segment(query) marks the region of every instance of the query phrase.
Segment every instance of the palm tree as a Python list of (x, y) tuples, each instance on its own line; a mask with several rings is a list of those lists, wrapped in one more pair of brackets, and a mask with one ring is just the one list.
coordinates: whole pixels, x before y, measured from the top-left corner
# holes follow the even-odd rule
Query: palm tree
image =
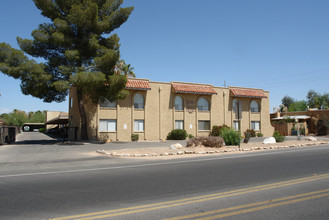
[(131, 77), (135, 78), (136, 76), (134, 72), (133, 71), (134, 67), (131, 67), (131, 64), (126, 64), (124, 60), (119, 60), (116, 65), (115, 70), (116, 74), (122, 74), (126, 76), (127, 77)]

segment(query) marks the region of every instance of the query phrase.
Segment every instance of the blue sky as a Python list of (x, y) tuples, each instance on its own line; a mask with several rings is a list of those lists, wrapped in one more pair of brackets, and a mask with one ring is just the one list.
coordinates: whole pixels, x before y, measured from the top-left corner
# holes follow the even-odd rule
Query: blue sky
[[(174, 81), (205, 83), (223, 87), (225, 81), (227, 86), (237, 86), (257, 88), (261, 88), (270, 92), (270, 111), (281, 104), (281, 100), (286, 94), (298, 100), (305, 99), (308, 91), (314, 89), (321, 93), (329, 92), (328, 86), (329, 78), (329, 1), (323, 0), (210, 0), (203, 1), (190, 0), (126, 0), (124, 6), (134, 6), (135, 8), (128, 21), (115, 31), (120, 36), (121, 50), (121, 57), (134, 67), (137, 78), (145, 78), (155, 81), (169, 82)], [(37, 28), (38, 24), (48, 21), (34, 5), (33, 1), (25, 0), (2, 0), (0, 11), (0, 42), (5, 42), (17, 49), (16, 37), (31, 38), (31, 31)], [(68, 111), (68, 103), (44, 103), (40, 100), (32, 97), (23, 95), (20, 90), (19, 81), (0, 73), (0, 113), (18, 109), (27, 111), (48, 110)]]

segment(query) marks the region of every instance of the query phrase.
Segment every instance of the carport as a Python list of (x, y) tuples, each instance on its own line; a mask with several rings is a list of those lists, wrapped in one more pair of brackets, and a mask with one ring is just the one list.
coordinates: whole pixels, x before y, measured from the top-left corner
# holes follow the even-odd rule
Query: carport
[(48, 133), (59, 135), (63, 137), (65, 137), (67, 136), (68, 118), (68, 113), (66, 113), (61, 112), (58, 116), (47, 121), (46, 122), (46, 128)]
[(22, 127), (24, 132), (34, 131), (35, 130), (39, 130), (41, 128), (45, 128), (45, 123), (24, 123)]
[(58, 125), (58, 127), (60, 127), (67, 126), (68, 124), (68, 113), (60, 113), (58, 116), (58, 117), (48, 120), (45, 124), (48, 125)]

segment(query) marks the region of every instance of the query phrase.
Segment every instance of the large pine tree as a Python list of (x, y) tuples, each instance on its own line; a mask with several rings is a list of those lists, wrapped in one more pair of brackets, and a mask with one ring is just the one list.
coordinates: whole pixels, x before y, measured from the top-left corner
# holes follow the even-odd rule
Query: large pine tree
[[(40, 24), (38, 28), (32, 32), (33, 40), (16, 37), (21, 50), (14, 49), (6, 43), (0, 43), (0, 71), (10, 76), (21, 80), (22, 93), (39, 98), (46, 102), (61, 102), (65, 100), (71, 85), (77, 87), (80, 118), (81, 118), (81, 139), (88, 139), (87, 130), (87, 119), (83, 101), (86, 95), (96, 103), (101, 96), (113, 101), (125, 97), (124, 88), (127, 80), (125, 75), (116, 74), (115, 66), (120, 57), (119, 48), (119, 36), (110, 33), (118, 28), (126, 21), (133, 10), (133, 7), (121, 8), (123, 0), (33, 0), (37, 8), (41, 10), (41, 14), (50, 19), (49, 23)], [(43, 58), (45, 62), (39, 63), (27, 57), (24, 53), (36, 58)]]

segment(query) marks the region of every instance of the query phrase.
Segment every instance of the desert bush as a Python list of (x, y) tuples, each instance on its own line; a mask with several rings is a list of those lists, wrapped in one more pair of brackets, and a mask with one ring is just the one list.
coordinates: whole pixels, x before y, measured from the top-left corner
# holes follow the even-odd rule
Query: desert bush
[(182, 129), (173, 129), (172, 131), (168, 133), (167, 138), (169, 140), (185, 140), (187, 137), (188, 136), (186, 130)]
[(263, 137), (264, 136), (260, 131), (258, 134), (257, 132), (257, 137)]
[(252, 129), (247, 129), (244, 133), (245, 137), (248, 132), (250, 135), (250, 137), (256, 137), (256, 132)]
[(276, 130), (273, 134), (274, 139), (275, 137), (276, 142), (283, 142), (285, 138), (286, 137), (282, 135), (277, 131)]
[(240, 141), (240, 137), (241, 139), (239, 132), (236, 131), (232, 129), (224, 129), (223, 132), (223, 138), (226, 145), (238, 145)]
[(131, 136), (131, 140), (134, 141), (138, 141), (139, 139), (139, 135), (137, 134), (132, 134)]
[(247, 143), (248, 143), (250, 139), (251, 135), (250, 133), (245, 133), (244, 141), (242, 142)]
[(211, 136), (206, 137), (202, 136), (200, 137), (195, 137), (187, 141), (187, 147), (202, 146), (215, 148), (219, 148), (225, 145), (224, 142), (223, 138), (219, 137)]

